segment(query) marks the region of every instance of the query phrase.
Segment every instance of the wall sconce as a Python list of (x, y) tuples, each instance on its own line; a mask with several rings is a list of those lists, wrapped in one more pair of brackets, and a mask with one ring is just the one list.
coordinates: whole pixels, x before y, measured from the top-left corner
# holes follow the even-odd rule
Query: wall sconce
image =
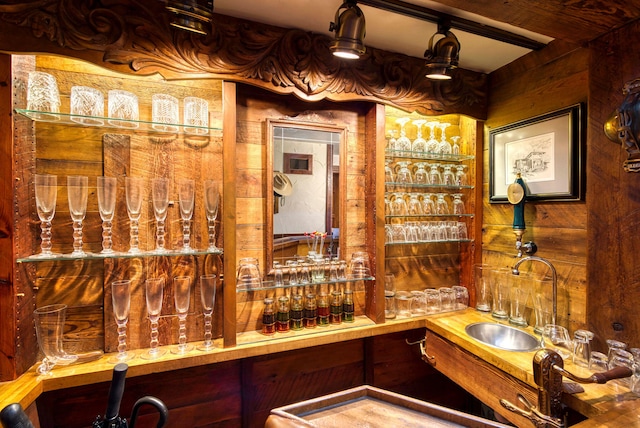
[(171, 20), (170, 25), (176, 28), (203, 35), (207, 35), (208, 31), (206, 24), (210, 23), (212, 19), (213, 9), (213, 0), (188, 0), (176, 1), (168, 0), (166, 6), (167, 10), (175, 14)]
[[(330, 23), (329, 31), (336, 32), (334, 41), (331, 42), (329, 47), (335, 56), (348, 59), (358, 59), (361, 55), (365, 53), (364, 39), (366, 31), (364, 14), (357, 5), (355, 0), (346, 0), (339, 8), (336, 12), (335, 21)], [(343, 8), (344, 12), (340, 13)]]
[[(459, 59), (460, 43), (454, 34), (450, 31), (448, 26), (438, 24), (438, 31), (430, 38), (428, 48), (425, 52), (425, 58), (428, 60), (426, 65), (428, 69), (426, 76), (430, 79), (437, 80), (451, 80), (451, 70), (457, 68)], [(434, 38), (438, 35), (444, 36), (438, 40), (434, 45)]]
[(622, 92), (626, 96), (619, 108), (613, 112), (604, 125), (604, 130), (605, 134), (611, 141), (623, 145), (628, 154), (628, 158), (623, 162), (623, 167), (626, 172), (640, 172), (640, 78), (625, 84)]

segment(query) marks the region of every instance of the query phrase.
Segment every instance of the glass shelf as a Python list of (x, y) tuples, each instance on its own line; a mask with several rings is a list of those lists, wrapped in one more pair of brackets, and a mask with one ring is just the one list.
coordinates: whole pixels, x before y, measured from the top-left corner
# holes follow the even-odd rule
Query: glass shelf
[(430, 244), (455, 243), (464, 243), (473, 242), (473, 240), (471, 239), (460, 239), (456, 240), (451, 240), (429, 241), (422, 241), (412, 242), (408, 241), (388, 243), (385, 243), (385, 246), (408, 245)]
[(385, 215), (385, 218), (413, 218), (434, 217), (474, 217), (474, 214), (406, 214), (404, 215)]
[(220, 250), (216, 251), (198, 250), (187, 252), (176, 250), (170, 250), (161, 253), (150, 251), (144, 251), (139, 253), (117, 252), (109, 254), (93, 253), (88, 253), (84, 256), (73, 256), (70, 254), (57, 254), (53, 257), (42, 258), (37, 255), (17, 259), (17, 263), (32, 263), (56, 261), (90, 260), (113, 259), (127, 259), (138, 258), (161, 257), (191, 256), (206, 255), (222, 255), (224, 251)]
[(447, 155), (439, 154), (428, 152), (419, 152), (396, 150), (392, 150), (386, 149), (385, 152), (386, 157), (391, 157), (413, 159), (430, 160), (434, 160), (456, 162), (461, 162), (467, 160), (471, 160), (476, 157), (472, 155), (452, 155), (454, 154)]
[(351, 283), (359, 281), (368, 281), (375, 280), (375, 277), (368, 276), (370, 277), (349, 278), (341, 280), (330, 281), (314, 282), (304, 284), (300, 284), (290, 285), (289, 284), (278, 286), (273, 285), (273, 281), (263, 281), (263, 286), (245, 289), (237, 289), (236, 292), (241, 293), (259, 291), (281, 289), (286, 289), (298, 287), (304, 287), (321, 285), (328, 284), (328, 285), (335, 284), (340, 284)]
[[(146, 132), (169, 135), (181, 134), (187, 136), (196, 138), (208, 136), (210, 131), (215, 130), (220, 132), (221, 128), (197, 126), (191, 126), (186, 127), (182, 124), (170, 124), (139, 120), (125, 120), (106, 117), (100, 117), (77, 115), (66, 113), (54, 113), (23, 109), (14, 109), (17, 113), (34, 121), (77, 126), (89, 128), (102, 128), (118, 129), (123, 131)], [(81, 121), (87, 119), (103, 122), (102, 124), (92, 125), (81, 123)], [(131, 126), (119, 126), (111, 124), (110, 121), (128, 122)], [(185, 127), (194, 131), (184, 131)]]
[[(434, 188), (450, 190), (472, 189), (475, 187), (471, 185), (444, 185), (440, 184), (440, 185), (427, 184), (405, 183), (389, 182), (385, 182), (385, 186), (393, 186), (403, 188), (414, 188), (418, 189), (423, 188)], [(393, 193), (393, 191), (387, 191), (387, 193)]]

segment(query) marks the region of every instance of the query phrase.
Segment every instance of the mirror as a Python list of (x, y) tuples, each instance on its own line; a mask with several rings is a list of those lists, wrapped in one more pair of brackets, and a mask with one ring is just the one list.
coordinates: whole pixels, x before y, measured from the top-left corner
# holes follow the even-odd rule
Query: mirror
[(282, 263), (296, 256), (306, 256), (315, 249), (316, 254), (335, 257), (339, 254), (344, 209), (343, 202), (346, 176), (344, 172), (344, 141), (346, 141), (346, 129), (331, 125), (280, 120), (267, 120), (267, 173), (273, 171), (273, 177), (267, 177), (267, 236), (266, 273), (272, 269), (274, 261)]

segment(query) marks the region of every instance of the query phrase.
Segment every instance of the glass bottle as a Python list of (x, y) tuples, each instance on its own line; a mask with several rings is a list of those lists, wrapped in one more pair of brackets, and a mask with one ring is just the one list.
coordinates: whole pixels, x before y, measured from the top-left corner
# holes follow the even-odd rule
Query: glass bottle
[(317, 308), (316, 297), (314, 293), (310, 293), (306, 295), (304, 315), (304, 328), (315, 328), (317, 324), (317, 314), (318, 316)]
[(342, 294), (340, 290), (335, 290), (331, 292), (330, 315), (330, 324), (340, 324), (342, 321), (342, 313), (343, 309), (342, 304)]
[(304, 325), (304, 315), (303, 296), (300, 294), (295, 294), (291, 297), (290, 318), (290, 326), (292, 330), (299, 330), (303, 329)]
[(317, 296), (317, 322), (318, 326), (329, 326), (329, 317), (330, 313), (329, 302), (329, 295), (322, 293)]
[(290, 329), (290, 315), (289, 298), (286, 296), (282, 296), (278, 298), (278, 307), (276, 319), (276, 326), (278, 332), (288, 332)]
[(262, 318), (262, 333), (266, 335), (271, 335), (275, 334), (276, 330), (276, 324), (274, 308), (274, 302), (273, 298), (265, 298)]
[(355, 322), (355, 316), (354, 314), (355, 310), (353, 296), (353, 291), (348, 289), (344, 291), (344, 295), (342, 303), (343, 313), (343, 322)]

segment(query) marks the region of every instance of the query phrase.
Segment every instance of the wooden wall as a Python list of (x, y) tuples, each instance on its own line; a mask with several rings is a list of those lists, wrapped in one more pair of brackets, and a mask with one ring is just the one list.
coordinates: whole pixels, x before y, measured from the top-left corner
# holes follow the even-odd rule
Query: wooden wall
[[(516, 260), (515, 239), (512, 229), (513, 208), (509, 203), (489, 204), (489, 131), (508, 124), (567, 107), (577, 103), (586, 103), (588, 98), (589, 60), (589, 50), (555, 42), (540, 52), (534, 52), (490, 74), (490, 108), (486, 123), (483, 167), (483, 210), (482, 261), (493, 266), (513, 266)], [(557, 269), (559, 281), (559, 297), (558, 314), (561, 323), (572, 331), (587, 326), (587, 263), (588, 259), (587, 230), (588, 207), (585, 202), (528, 202), (525, 208), (526, 231), (523, 241), (534, 241), (538, 247), (537, 255), (549, 259)], [(530, 266), (522, 265), (522, 271), (533, 270), (541, 276), (549, 274), (547, 266), (531, 262)], [(598, 196), (588, 191), (587, 200)], [(531, 313), (530, 324), (536, 321)]]

